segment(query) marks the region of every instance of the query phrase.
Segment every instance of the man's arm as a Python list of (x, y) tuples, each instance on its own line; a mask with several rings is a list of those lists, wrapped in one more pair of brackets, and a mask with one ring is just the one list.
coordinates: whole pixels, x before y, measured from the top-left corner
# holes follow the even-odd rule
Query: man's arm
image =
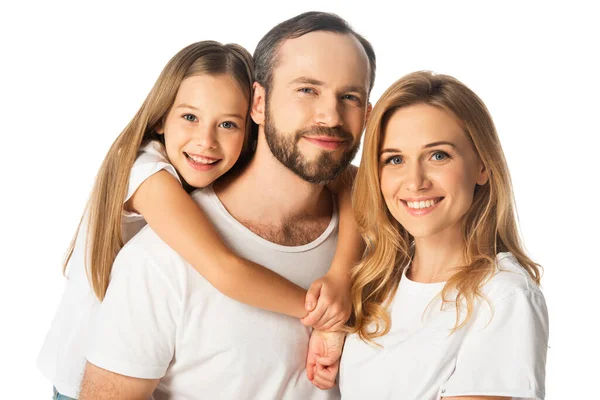
[(86, 368), (83, 380), (79, 399), (82, 400), (139, 400), (145, 400), (149, 398), (159, 382), (159, 379), (143, 379), (130, 377), (114, 373), (98, 367), (88, 362)]

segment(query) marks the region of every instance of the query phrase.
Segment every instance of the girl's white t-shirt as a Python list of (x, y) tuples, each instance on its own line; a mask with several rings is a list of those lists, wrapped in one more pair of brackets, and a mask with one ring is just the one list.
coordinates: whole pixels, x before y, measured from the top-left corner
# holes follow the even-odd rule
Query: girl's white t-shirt
[(340, 385), (342, 399), (375, 399), (436, 400), (446, 396), (502, 396), (520, 399), (543, 399), (545, 394), (545, 370), (548, 336), (548, 315), (543, 293), (510, 253), (499, 253), (496, 259), (496, 272), (481, 290), (487, 301), (477, 301), (472, 318), (464, 328), (450, 334), (456, 320), (456, 309), (453, 304), (442, 305), (440, 293), (445, 283), (428, 284), (413, 282), (403, 275), (389, 309), (392, 322), (389, 334), (374, 340), (381, 348), (365, 343), (355, 334), (347, 337), (341, 362)]
[[(87, 231), (87, 214), (82, 223), (68, 267), (66, 286), (59, 306), (37, 360), (37, 366), (46, 378), (48, 378), (60, 393), (78, 399), (80, 386), (85, 367), (89, 325), (92, 317), (100, 304), (88, 281), (84, 259), (85, 258)], [(158, 171), (165, 170), (172, 174), (181, 183), (175, 168), (169, 163), (164, 146), (159, 141), (151, 141), (141, 147), (130, 174), (127, 194), (124, 203), (130, 198), (144, 181)], [(124, 244), (126, 243), (147, 224), (140, 214), (124, 211), (121, 220)]]

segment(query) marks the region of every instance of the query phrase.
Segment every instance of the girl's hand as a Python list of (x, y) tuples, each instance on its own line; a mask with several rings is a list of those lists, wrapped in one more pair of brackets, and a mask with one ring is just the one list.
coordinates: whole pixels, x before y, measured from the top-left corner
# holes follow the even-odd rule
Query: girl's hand
[(335, 381), (339, 368), (339, 364), (345, 337), (345, 333), (335, 332), (324, 332), (313, 330), (309, 343), (306, 366), (307, 376), (310, 381), (317, 387), (323, 390), (329, 389), (335, 386)]
[(307, 293), (305, 305), (308, 315), (301, 319), (302, 323), (307, 326), (311, 326), (320, 331), (332, 331), (339, 330), (346, 322), (349, 318), (351, 313), (350, 284), (350, 279), (348, 275), (340, 273), (337, 274), (330, 271), (323, 277), (313, 282)]

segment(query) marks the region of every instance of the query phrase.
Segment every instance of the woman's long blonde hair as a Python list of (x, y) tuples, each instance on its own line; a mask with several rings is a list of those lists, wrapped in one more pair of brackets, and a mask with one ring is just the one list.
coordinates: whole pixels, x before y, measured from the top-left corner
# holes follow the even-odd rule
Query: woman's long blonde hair
[[(353, 201), (357, 221), (366, 244), (365, 257), (352, 271), (352, 289), (353, 313), (349, 327), (350, 332), (359, 334), (362, 340), (370, 341), (389, 332), (391, 321), (386, 309), (394, 295), (404, 268), (411, 263), (413, 238), (393, 217), (387, 208), (381, 192), (379, 154), (384, 137), (386, 123), (397, 109), (418, 104), (426, 104), (437, 107), (456, 117), (462, 124), (489, 176), (489, 180), (485, 185), (477, 187), (471, 207), (464, 217), (461, 230), (464, 241), (464, 265), (447, 282), (442, 292), (442, 299), (446, 300), (451, 291), (457, 290), (456, 305), (457, 320), (454, 330), (459, 329), (466, 324), (472, 315), (475, 299), (481, 296), (480, 288), (495, 269), (495, 257), (498, 252), (511, 252), (536, 283), (540, 283), (540, 267), (527, 256), (520, 239), (510, 176), (503, 152), (491, 116), (481, 99), (465, 85), (451, 76), (434, 74), (425, 70), (408, 75), (395, 82), (382, 96), (374, 108), (367, 125), (361, 162), (354, 188)], [(458, 321), (463, 301), (466, 306), (467, 313), (463, 321)]]
[[(91, 285), (98, 299), (102, 301), (107, 289), (113, 262), (123, 245), (121, 221), (123, 206), (128, 187), (130, 172), (142, 143), (154, 139), (161, 140), (162, 135), (157, 135), (155, 131), (165, 118), (173, 104), (180, 85), (185, 78), (200, 75), (230, 75), (248, 100), (250, 110), (253, 77), (252, 56), (242, 47), (235, 44), (223, 44), (213, 41), (203, 41), (189, 45), (177, 53), (166, 65), (138, 112), (113, 143), (100, 168), (87, 206), (67, 253), (63, 266), (64, 274), (73, 252), (77, 238), (86, 214), (89, 221), (87, 232), (85, 263)], [(241, 154), (235, 167), (246, 162), (251, 156), (255, 133), (248, 113), (246, 120), (246, 133)]]

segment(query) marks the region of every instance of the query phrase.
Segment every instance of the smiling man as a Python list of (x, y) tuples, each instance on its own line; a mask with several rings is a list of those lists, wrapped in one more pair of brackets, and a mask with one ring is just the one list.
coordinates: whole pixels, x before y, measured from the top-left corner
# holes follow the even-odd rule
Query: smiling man
[[(375, 74), (375, 56), (371, 45), (334, 14), (309, 12), (276, 25), (259, 43), (254, 55), (256, 80), (251, 115), (259, 127), (255, 155), (244, 169), (217, 182), (214, 186), (193, 193), (192, 197), (205, 211), (229, 247), (243, 257), (265, 266), (305, 289), (329, 270), (336, 246), (338, 218), (331, 192), (323, 185), (333, 180), (346, 168), (356, 153), (370, 106), (368, 100)], [(80, 399), (170, 398), (245, 399), (339, 399), (339, 389), (319, 390), (305, 376), (305, 366), (310, 330), (294, 318), (249, 307), (225, 297), (200, 276), (147, 227), (122, 249), (114, 265), (111, 286), (98, 314)]]

